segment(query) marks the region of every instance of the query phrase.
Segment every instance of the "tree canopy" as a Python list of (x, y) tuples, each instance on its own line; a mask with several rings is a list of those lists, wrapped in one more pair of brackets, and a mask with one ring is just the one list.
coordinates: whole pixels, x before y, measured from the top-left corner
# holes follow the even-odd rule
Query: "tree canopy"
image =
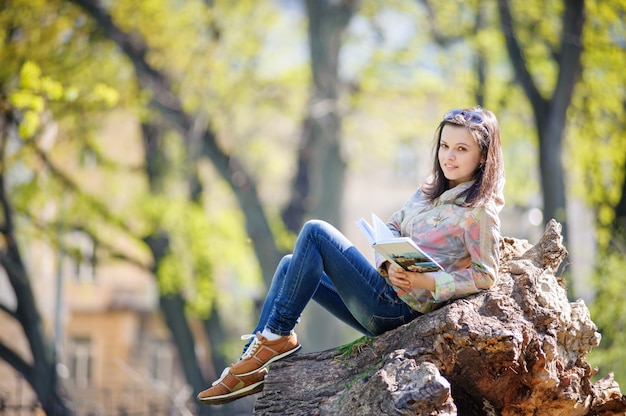
[[(419, 1), (363, 2), (181, 1), (16, 0), (0, 4), (0, 93), (2, 156), (0, 171), (5, 189), (4, 241), (17, 241), (23, 254), (36, 239), (78, 257), (61, 234), (80, 230), (96, 243), (98, 262), (126, 261), (153, 273), (160, 290), (161, 306), (170, 313), (171, 327), (186, 328), (176, 317), (200, 319), (213, 329), (225, 302), (218, 292), (233, 292), (227, 282), (235, 280), (244, 296), (236, 299), (252, 323), (254, 312), (249, 297), (260, 297), (280, 256), (291, 249), (295, 233), (306, 218), (320, 216), (341, 224), (345, 178), (392, 163), (402, 149), (427, 149), (437, 120), (447, 108), (479, 104), (496, 112), (501, 123), (505, 156), (507, 209), (544, 209), (544, 222), (554, 217), (566, 224), (566, 199), (582, 199), (594, 217), (598, 255), (597, 308), (591, 311), (606, 335), (607, 355), (598, 354), (598, 361), (615, 369), (617, 381), (625, 382), (626, 364), (618, 352), (623, 301), (618, 300), (625, 240), (618, 226), (624, 195), (626, 72), (624, 1)], [(185, 365), (187, 378), (196, 391), (207, 383), (196, 362), (192, 338), (185, 345), (178, 336), (180, 355), (194, 358)], [(212, 343), (221, 344), (234, 334), (217, 324), (219, 331), (208, 334)], [(235, 357), (214, 357), (215, 368)]]

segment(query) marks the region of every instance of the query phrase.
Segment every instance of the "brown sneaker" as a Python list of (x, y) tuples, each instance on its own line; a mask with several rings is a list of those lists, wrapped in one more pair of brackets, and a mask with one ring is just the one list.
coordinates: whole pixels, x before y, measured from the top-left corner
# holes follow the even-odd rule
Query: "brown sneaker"
[[(254, 339), (238, 362), (230, 366), (230, 372), (235, 375), (240, 376), (247, 376), (252, 374), (271, 363), (294, 353), (302, 347), (297, 341), (297, 337), (295, 333), (280, 338), (274, 341), (270, 341), (263, 337), (260, 332), (257, 332)], [(246, 339), (245, 335), (242, 339)]]
[(197, 399), (204, 404), (213, 405), (219, 405), (228, 403), (242, 397), (262, 391), (265, 377), (268, 371), (264, 368), (247, 376), (237, 376), (232, 374), (227, 367), (224, 371), (219, 379), (213, 383), (211, 387), (198, 394)]

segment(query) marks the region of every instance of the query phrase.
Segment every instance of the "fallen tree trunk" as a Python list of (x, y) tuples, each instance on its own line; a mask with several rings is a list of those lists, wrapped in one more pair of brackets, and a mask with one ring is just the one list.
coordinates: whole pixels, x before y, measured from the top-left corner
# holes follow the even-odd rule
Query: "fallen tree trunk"
[(453, 302), (404, 326), (375, 338), (364, 338), (345, 348), (293, 356), (273, 364), (266, 380), (264, 390), (255, 403), (254, 414), (259, 416), (280, 415), (540, 415), (561, 416), (594, 415), (626, 415), (626, 401), (611, 373), (593, 385), (590, 381), (595, 372), (585, 360), (586, 354), (601, 341), (583, 301), (568, 302), (563, 282), (553, 274), (568, 252), (562, 245), (561, 226), (552, 220), (541, 240), (533, 247), (525, 241), (506, 238), (501, 241), (501, 267), (499, 282), (489, 290)]

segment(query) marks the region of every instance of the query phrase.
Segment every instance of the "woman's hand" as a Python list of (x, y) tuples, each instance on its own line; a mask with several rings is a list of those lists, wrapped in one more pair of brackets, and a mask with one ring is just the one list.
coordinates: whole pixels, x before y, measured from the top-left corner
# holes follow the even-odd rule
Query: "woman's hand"
[(388, 267), (388, 275), (390, 283), (396, 286), (404, 289), (417, 288), (431, 290), (435, 290), (434, 278), (427, 273), (409, 272), (398, 266), (392, 263), (390, 263)]

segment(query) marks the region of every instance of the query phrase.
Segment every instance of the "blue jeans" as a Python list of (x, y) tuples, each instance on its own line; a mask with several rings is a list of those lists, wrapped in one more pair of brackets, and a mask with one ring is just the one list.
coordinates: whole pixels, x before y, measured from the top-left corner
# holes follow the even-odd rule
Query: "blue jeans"
[(293, 254), (285, 256), (278, 265), (262, 309), (260, 319), (253, 333), (261, 331), (266, 327), (272, 332), (279, 335), (289, 335), (296, 325), (307, 303), (313, 299), (335, 316), (350, 326), (369, 336), (375, 336), (409, 322), (420, 315), (400, 299), (394, 290), (380, 275), (376, 269), (352, 243), (332, 225), (320, 220), (311, 220), (304, 225), (296, 241)]

